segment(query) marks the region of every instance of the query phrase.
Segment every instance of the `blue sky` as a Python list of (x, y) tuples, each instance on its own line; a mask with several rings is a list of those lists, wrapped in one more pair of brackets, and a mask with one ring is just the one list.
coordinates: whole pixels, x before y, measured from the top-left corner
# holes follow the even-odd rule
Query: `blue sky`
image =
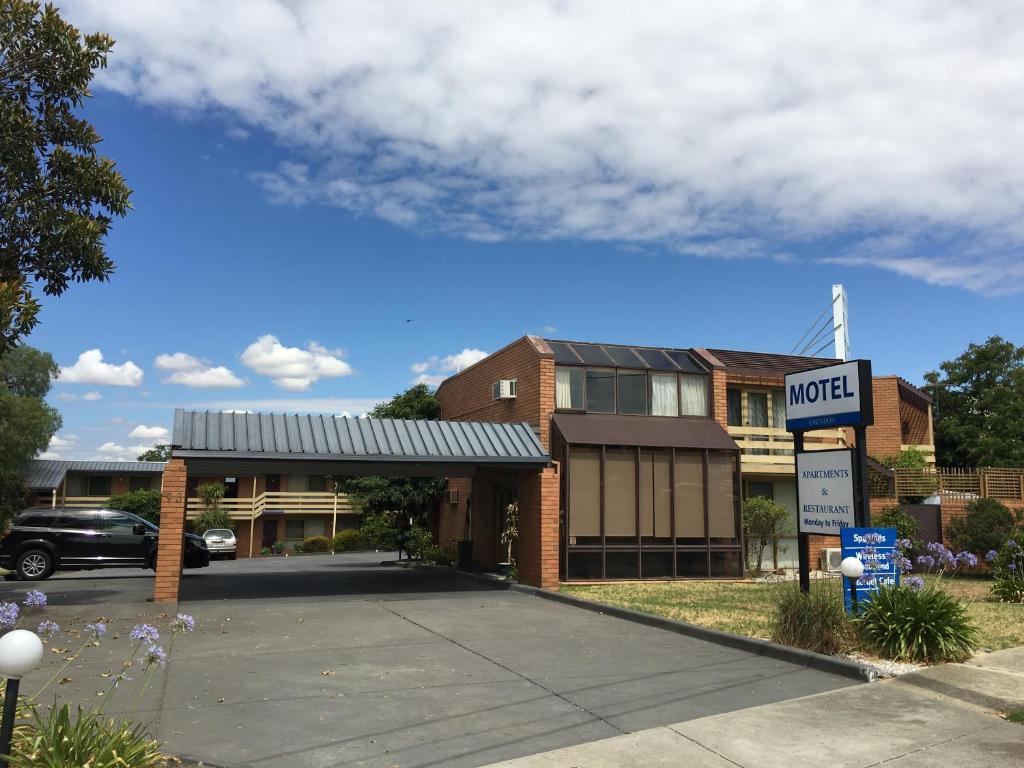
[[(65, 418), (48, 456), (126, 458), (163, 437), (175, 406), (359, 413), (423, 376), (434, 383), (462, 361), (497, 348), (525, 333), (584, 340), (788, 352), (829, 300), (832, 283), (842, 282), (849, 293), (852, 352), (872, 359), (876, 373), (897, 373), (917, 383), (924, 372), (994, 333), (1024, 344), (1020, 260), (1012, 225), (958, 197), (961, 170), (925, 179), (906, 169), (882, 196), (869, 189), (843, 196), (815, 193), (825, 181), (801, 172), (784, 184), (769, 178), (775, 196), (712, 183), (735, 164), (713, 156), (703, 172), (691, 157), (669, 182), (654, 164), (621, 160), (636, 128), (608, 117), (592, 117), (621, 138), (622, 153), (594, 149), (589, 160), (573, 160), (575, 148), (517, 146), (492, 123), (473, 127), (473, 104), (456, 104), (467, 124), (422, 132), (415, 146), (406, 129), (390, 128), (364, 94), (339, 106), (302, 98), (262, 69), (246, 87), (213, 79), (196, 84), (191, 68), (162, 83), (159, 75), (182, 56), (152, 46), (152, 28), (165, 28), (173, 45), (174, 21), (86, 2), (70, 4), (70, 17), (114, 33), (119, 46), (86, 111), (134, 192), (132, 213), (115, 224), (107, 246), (118, 268), (108, 283), (78, 285), (46, 304), (30, 343), (50, 352), (66, 370), (49, 398)], [(841, 135), (854, 147), (866, 136), (893, 136), (885, 128), (850, 117)], [(536, 130), (589, 133), (534, 104)], [(915, 208), (942, 183), (949, 193), (924, 214)], [(469, 140), (490, 133), (505, 149), (496, 155)], [(709, 138), (721, 122), (691, 129)], [(180, 34), (217, 35), (216, 25)], [(416, 100), (392, 89), (395, 104)], [(234, 59), (244, 71), (248, 46)], [(276, 102), (259, 89), (284, 93)], [(399, 123), (415, 124), (408, 109)]]

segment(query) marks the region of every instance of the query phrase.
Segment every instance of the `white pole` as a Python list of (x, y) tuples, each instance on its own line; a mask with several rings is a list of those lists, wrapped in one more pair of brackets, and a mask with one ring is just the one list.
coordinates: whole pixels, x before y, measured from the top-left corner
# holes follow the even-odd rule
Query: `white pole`
[(848, 300), (843, 284), (834, 284), (832, 288), (833, 308), (833, 318), (835, 357), (845, 362), (850, 359), (850, 341), (848, 319)]

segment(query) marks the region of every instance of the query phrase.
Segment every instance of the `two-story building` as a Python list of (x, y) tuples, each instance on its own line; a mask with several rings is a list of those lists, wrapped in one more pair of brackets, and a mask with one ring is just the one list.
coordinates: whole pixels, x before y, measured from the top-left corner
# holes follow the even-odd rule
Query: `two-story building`
[[(831, 363), (832, 359), (701, 348), (680, 349), (573, 342), (525, 336), (440, 384), (437, 394), (446, 420), (525, 421), (533, 427), (559, 469), (557, 512), (558, 547), (549, 566), (562, 580), (735, 577), (743, 575), (741, 499), (753, 496), (769, 496), (790, 510), (793, 536), (780, 542), (779, 566), (794, 567), (797, 559), (793, 436), (785, 430), (784, 375)], [(876, 423), (868, 431), (868, 451), (875, 455), (890, 455), (913, 445), (934, 458), (929, 397), (900, 378), (876, 377), (873, 383)], [(513, 489), (503, 478), (477, 474), (472, 485), (471, 515), (464, 504), (442, 505), (438, 519), (438, 539), (446, 545), (463, 538), (470, 518), (475, 561), (486, 568), (503, 559), (498, 540)], [(849, 447), (854, 443), (851, 429), (831, 429), (806, 434), (806, 450)], [(822, 548), (837, 545), (832, 537), (812, 537), (812, 564), (818, 563)]]

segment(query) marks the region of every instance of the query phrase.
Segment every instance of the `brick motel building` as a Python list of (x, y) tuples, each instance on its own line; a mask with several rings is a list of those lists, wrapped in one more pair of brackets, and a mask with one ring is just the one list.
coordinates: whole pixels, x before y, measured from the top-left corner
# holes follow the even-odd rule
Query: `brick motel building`
[[(792, 434), (785, 432), (784, 374), (829, 364), (835, 360), (698, 348), (679, 349), (572, 342), (524, 336), (443, 382), (436, 393), (442, 408), (441, 421), (339, 418), (335, 416), (175, 412), (171, 459), (164, 472), (160, 548), (155, 593), (156, 600), (177, 599), (184, 521), (198, 512), (197, 483), (215, 479), (233, 486), (231, 506), (238, 527), (239, 557), (255, 554), (273, 530), (279, 541), (291, 522), (293, 538), (309, 532), (328, 534), (355, 523), (359, 508), (317, 484), (333, 474), (447, 477), (449, 488), (429, 519), (437, 542), (449, 548), (470, 541), (474, 567), (493, 570), (507, 555), (499, 540), (508, 504), (518, 501), (518, 536), (513, 549), (521, 582), (555, 590), (561, 581), (687, 578), (741, 578), (744, 572), (741, 503), (746, 496), (770, 496), (796, 515)], [(929, 397), (899, 378), (878, 376), (873, 383), (876, 425), (868, 429), (868, 453), (883, 456), (914, 445), (934, 458)], [(853, 435), (842, 429), (807, 433), (806, 449), (850, 447)], [(812, 537), (812, 568), (824, 548), (837, 546), (837, 537)], [(781, 558), (785, 566), (795, 565), (796, 541)]]

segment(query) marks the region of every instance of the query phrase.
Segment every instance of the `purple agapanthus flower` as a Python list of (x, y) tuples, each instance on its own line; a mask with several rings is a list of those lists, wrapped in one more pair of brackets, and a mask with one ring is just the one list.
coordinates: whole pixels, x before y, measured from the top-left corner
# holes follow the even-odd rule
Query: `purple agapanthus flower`
[(17, 604), (12, 602), (0, 602), (0, 629), (12, 629), (16, 624), (20, 614), (20, 610)]
[(934, 557), (930, 555), (919, 555), (917, 558), (917, 564), (926, 566), (929, 568), (933, 568), (937, 562)]
[(48, 620), (43, 620), (38, 626), (36, 632), (41, 638), (50, 639), (60, 632), (60, 628), (58, 623)]
[(903, 580), (903, 584), (914, 591), (920, 591), (924, 589), (925, 583), (923, 577), (919, 576), (908, 576)]
[(172, 631), (183, 631), (192, 632), (195, 628), (195, 623), (194, 618), (190, 615), (178, 613), (172, 623)]
[(911, 572), (913, 568), (911, 560), (904, 555), (900, 554), (894, 558), (897, 568), (901, 573), (905, 574)]
[(159, 640), (159, 631), (151, 625), (143, 623), (135, 626), (131, 631), (130, 638), (133, 641), (145, 641), (152, 644)]
[(104, 637), (107, 631), (106, 623), (101, 622), (92, 623), (86, 624), (85, 629), (86, 632), (92, 635), (93, 639), (98, 640)]
[(34, 607), (43, 607), (47, 605), (47, 596), (42, 591), (35, 589), (27, 591), (24, 603), (25, 606)]
[(1012, 539), (1009, 539), (1006, 544), (1007, 547), (1011, 549), (1015, 549), (1019, 546), (1016, 540)]
[(995, 560), (998, 556), (998, 550), (990, 550), (986, 553), (985, 558), (986, 562), (991, 562)]
[(1016, 571), (1017, 569), (1017, 564), (1013, 562), (1010, 562), (1007, 567), (1011, 571)]
[(146, 667), (151, 667), (158, 664), (162, 669), (166, 666), (168, 659), (167, 653), (161, 648), (155, 645), (150, 645), (148, 648), (143, 660)]
[(975, 567), (978, 563), (978, 559), (976, 555), (967, 551), (962, 551), (955, 556), (962, 563), (970, 567)]

